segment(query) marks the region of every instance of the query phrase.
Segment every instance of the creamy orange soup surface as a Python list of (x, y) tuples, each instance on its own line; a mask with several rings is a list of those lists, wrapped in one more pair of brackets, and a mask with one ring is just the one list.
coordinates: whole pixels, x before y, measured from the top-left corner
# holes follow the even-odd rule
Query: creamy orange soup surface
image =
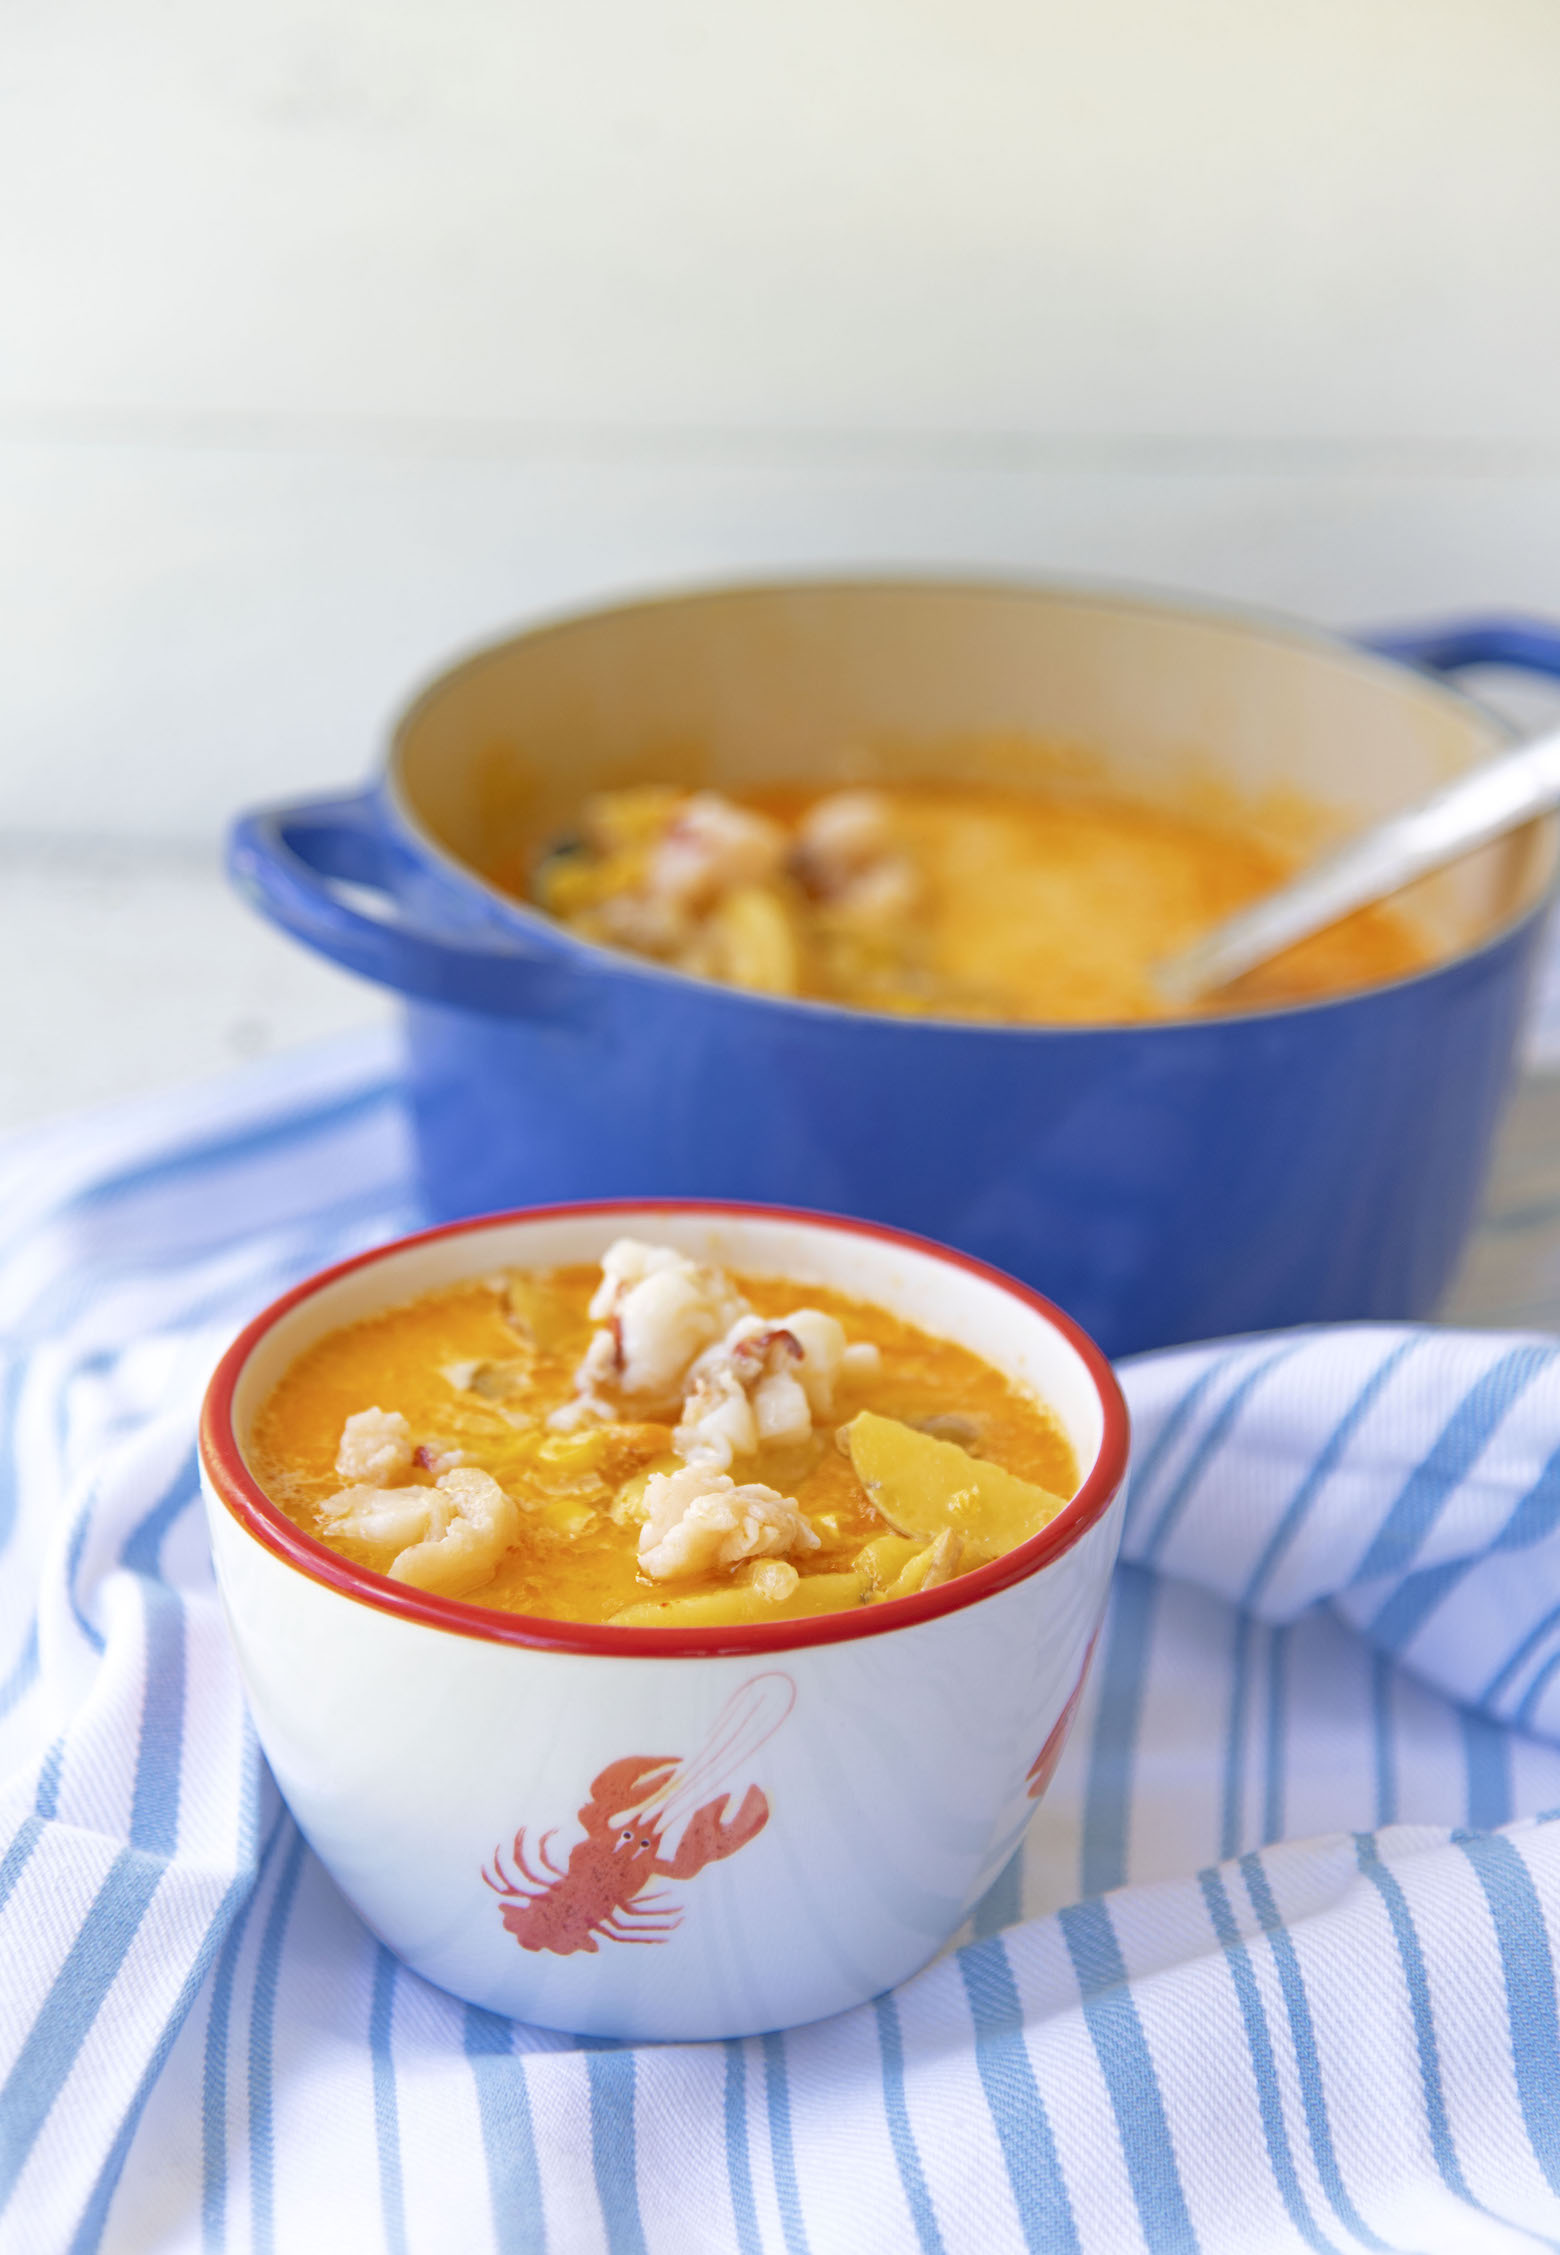
[[(1152, 966), (1283, 880), (1304, 857), (1233, 823), (1206, 821), (1111, 799), (948, 784), (816, 791), (774, 789), (734, 796), (650, 784), (587, 798), (567, 836), (500, 860), (486, 873), (502, 887), (537, 904), (579, 935), (745, 989), (903, 1014), (1028, 1023), (1120, 1023), (1171, 1015), (1152, 983)], [(1384, 982), (1423, 967), (1430, 950), (1403, 914), (1381, 906), (1360, 912), (1284, 954), (1202, 1005), (1204, 1012), (1274, 1006)]]
[(1076, 1491), (1080, 1474), (1064, 1430), (1047, 1406), (965, 1349), (828, 1288), (717, 1270), (640, 1239), (619, 1239), (598, 1265), (492, 1275), (429, 1295), (326, 1335), (300, 1355), (262, 1406), (246, 1452), (257, 1479), (292, 1521), (353, 1560), (418, 1588), (518, 1613), (575, 1621), (697, 1629), (875, 1606), (958, 1577), (1037, 1533)]

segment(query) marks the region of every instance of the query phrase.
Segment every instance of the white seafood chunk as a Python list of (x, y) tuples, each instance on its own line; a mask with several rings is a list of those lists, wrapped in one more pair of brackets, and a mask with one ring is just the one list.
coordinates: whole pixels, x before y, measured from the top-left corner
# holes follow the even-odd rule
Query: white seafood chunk
[(760, 1445), (783, 1446), (806, 1438), (812, 1429), (812, 1413), (805, 1386), (789, 1370), (780, 1369), (760, 1379), (752, 1394), (752, 1409)]
[(436, 1486), (387, 1489), (364, 1485), (347, 1489), (323, 1509), (327, 1533), (357, 1540), (394, 1555), (384, 1569), (391, 1577), (434, 1593), (453, 1596), (467, 1595), (487, 1581), (520, 1532), (520, 1508), (487, 1472), (463, 1465), (442, 1473)]
[(735, 1456), (754, 1453), (759, 1445), (757, 1419), (742, 1380), (730, 1364), (704, 1370), (696, 1377), (685, 1400), (682, 1417), (673, 1436), (673, 1447), (687, 1462), (699, 1462), (718, 1472), (727, 1468)]
[(691, 918), (678, 902), (659, 894), (629, 891), (607, 895), (596, 911), (602, 937), (612, 943), (652, 956), (674, 956), (690, 943), (695, 927)]
[(920, 891), (915, 865), (897, 845), (889, 806), (876, 792), (854, 790), (832, 794), (814, 804), (799, 826), (792, 858), (796, 874), (815, 897), (864, 921), (886, 921), (913, 908)]
[(448, 1472), (465, 1465), (467, 1461), (465, 1452), (457, 1447), (442, 1447), (435, 1443), (421, 1443), (414, 1451), (414, 1461), (419, 1467), (431, 1473), (436, 1480)]
[(646, 1519), (639, 1536), (638, 1555), (640, 1570), (658, 1581), (700, 1575), (748, 1558), (771, 1558), (817, 1549), (821, 1542), (794, 1500), (758, 1483), (737, 1487), (728, 1475), (690, 1464), (674, 1472), (654, 1474), (645, 1487)]
[(679, 809), (653, 854), (647, 878), (651, 894), (685, 909), (701, 905), (735, 888), (763, 882), (778, 871), (786, 854), (786, 836), (778, 824), (713, 792), (700, 792)]
[(548, 1419), (556, 1429), (567, 1429), (587, 1418), (612, 1415), (602, 1398), (603, 1388), (646, 1399), (676, 1396), (694, 1358), (746, 1311), (746, 1304), (721, 1271), (695, 1262), (673, 1249), (626, 1237), (613, 1242), (602, 1259), (602, 1281), (590, 1303), (589, 1314), (599, 1325), (576, 1375), (576, 1398)]
[(826, 1416), (832, 1410), (836, 1385), (847, 1349), (846, 1333), (837, 1319), (817, 1309), (803, 1308), (783, 1318), (784, 1327), (797, 1341), (803, 1351), (796, 1371), (814, 1418)]
[(391, 1556), (427, 1539), (430, 1525), (440, 1508), (435, 1488), (423, 1486), (385, 1488), (369, 1484), (358, 1484), (347, 1487), (321, 1507), (323, 1529), (329, 1536), (350, 1538)]
[[(805, 1440), (816, 1422), (831, 1415), (837, 1383), (851, 1352), (839, 1321), (819, 1309), (802, 1308), (773, 1323), (752, 1314), (739, 1319), (718, 1343), (704, 1351), (691, 1366), (682, 1417), (673, 1437), (673, 1447), (686, 1460), (725, 1469), (737, 1455)], [(857, 1372), (876, 1366), (876, 1350), (868, 1348), (872, 1363), (856, 1360)]]
[(400, 1412), (371, 1407), (346, 1418), (335, 1461), (336, 1474), (347, 1482), (386, 1486), (411, 1470), (414, 1458), (414, 1446), (406, 1418)]

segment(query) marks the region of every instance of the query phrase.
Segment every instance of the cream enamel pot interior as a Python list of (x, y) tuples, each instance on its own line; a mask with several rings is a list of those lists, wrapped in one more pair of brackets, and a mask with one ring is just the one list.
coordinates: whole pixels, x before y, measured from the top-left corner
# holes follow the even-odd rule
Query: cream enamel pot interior
[[(564, 830), (593, 786), (652, 778), (713, 784), (959, 775), (1050, 784), (1079, 766), (1124, 794), (1174, 802), (1215, 787), (1257, 806), (1297, 792), (1327, 811), (1314, 846), (1414, 801), (1505, 745), (1511, 732), (1493, 714), (1408, 665), (1297, 626), (1095, 591), (902, 583), (745, 588), (641, 604), (527, 632), (475, 655), (427, 688), (398, 724), (384, 778), (358, 795), (272, 809), (239, 822), (230, 856), (237, 880), (264, 911), (315, 948), (405, 995), (408, 1081), (424, 1199), (432, 1216), (600, 1195), (774, 1198), (923, 1230), (1009, 1268), (1073, 1311), (1112, 1354), (1217, 1333), (1318, 1319), (1427, 1315), (1450, 1278), (1477, 1204), (1555, 867), (1555, 822), (1537, 824), (1424, 885), (1414, 903), (1437, 947), (1431, 968), (1388, 986), (1285, 1009), (1150, 1025), (1050, 1028), (913, 1021), (722, 989), (580, 941), (478, 874), (507, 842)], [(1560, 637), (1498, 625), (1400, 641), (1399, 655), (1450, 666), (1497, 658), (1560, 669)], [(368, 915), (342, 886), (375, 887), (382, 913)]]
[[(687, 1206), (560, 1209), (449, 1228), (369, 1253), (300, 1287), (257, 1318), (218, 1366), (203, 1412), (200, 1460), (217, 1577), (262, 1747), (307, 1840), (374, 1931), (417, 1972), (466, 2000), (538, 2024), (635, 2039), (720, 2037), (792, 2025), (866, 2000), (916, 1971), (953, 1934), (1010, 1855), (1061, 1753), (1107, 1598), (1125, 1500), (1127, 1412), (1104, 1357), (1072, 1323), (1011, 1279), (921, 1241), (815, 1215)], [(591, 1260), (627, 1232), (739, 1269), (840, 1286), (978, 1351), (1051, 1403), (1071, 1437), (1084, 1482), (1065, 1512), (1021, 1549), (935, 1591), (862, 1612), (705, 1633), (620, 1629), (523, 1618), (437, 1598), (352, 1565), (296, 1528), (259, 1490), (243, 1454), (255, 1410), (295, 1355), (326, 1330), (495, 1266)]]

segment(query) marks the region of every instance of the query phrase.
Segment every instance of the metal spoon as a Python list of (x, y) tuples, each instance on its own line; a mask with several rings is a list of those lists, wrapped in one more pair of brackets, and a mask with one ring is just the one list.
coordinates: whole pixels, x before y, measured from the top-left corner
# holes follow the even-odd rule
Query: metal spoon
[(1273, 892), (1221, 922), (1191, 946), (1153, 967), (1154, 984), (1165, 1002), (1181, 1009), (1225, 985), (1301, 940), (1560, 805), (1560, 730), (1539, 737), (1483, 764), (1415, 806), (1370, 827)]

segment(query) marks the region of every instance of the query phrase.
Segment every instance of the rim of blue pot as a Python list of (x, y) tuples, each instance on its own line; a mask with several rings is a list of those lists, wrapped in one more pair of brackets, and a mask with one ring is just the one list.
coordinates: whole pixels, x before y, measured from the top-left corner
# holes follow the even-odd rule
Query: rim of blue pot
[(406, 739), (425, 709), (458, 679), (516, 644), (636, 613), (681, 607), (691, 602), (796, 594), (924, 592), (934, 594), (1059, 597), (1099, 607), (1238, 627), (1336, 659), (1416, 690), (1478, 719), (1508, 744), (1519, 740), (1522, 730), (1458, 684), (1352, 640), (1347, 634), (1257, 606), (1207, 597), (1187, 599), (1127, 583), (1019, 575), (949, 576), (877, 571), (853, 575), (699, 582), (545, 615), (521, 629), (473, 643), (422, 681), (396, 713), (379, 786), (391, 814), (421, 852), (559, 959), (587, 971), (699, 991), (710, 1001), (745, 1010), (755, 1007), (844, 1027), (860, 1021), (948, 1038), (1097, 1040), (1101, 1036), (1185, 1036), (1223, 1027), (1345, 1011), (1454, 975), (1494, 953), (1547, 913), (1560, 889), (1560, 812), (1535, 819), (1550, 834), (1551, 868), (1532, 900), (1474, 944), (1396, 978), (1312, 999), (1167, 1019), (1048, 1023), (956, 1019), (868, 1010), (811, 997), (774, 995), (743, 989), (605, 946), (569, 931), (533, 904), (505, 891), (432, 835), (408, 801), (401, 770)]

